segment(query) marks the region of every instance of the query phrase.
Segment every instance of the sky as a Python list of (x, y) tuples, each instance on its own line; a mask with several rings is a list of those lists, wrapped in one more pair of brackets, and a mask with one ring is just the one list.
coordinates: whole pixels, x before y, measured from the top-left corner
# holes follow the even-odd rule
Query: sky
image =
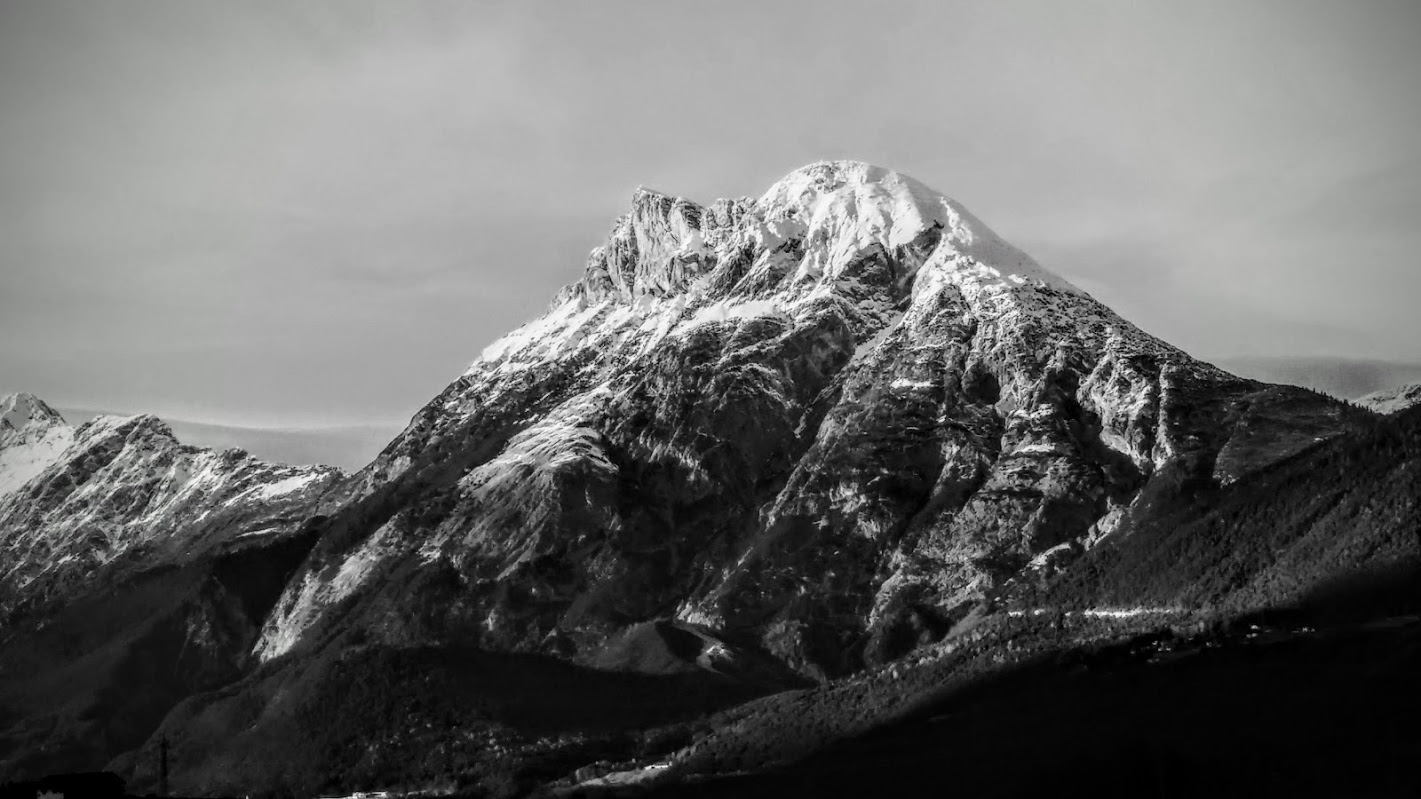
[(292, 2), (288, 0), (81, 2), (0, 0), (0, 393), (28, 390), (56, 405), (165, 415), (225, 426), (304, 428), (399, 425), (455, 377), (493, 338), (542, 313), (642, 185), (705, 202), (721, 196), (757, 196), (784, 173), (822, 158), (854, 158), (902, 171), (955, 198), (999, 233), (1147, 330), (1207, 360), (1328, 359), (1421, 363), (1421, 92), (1421, 2), (667, 2)]

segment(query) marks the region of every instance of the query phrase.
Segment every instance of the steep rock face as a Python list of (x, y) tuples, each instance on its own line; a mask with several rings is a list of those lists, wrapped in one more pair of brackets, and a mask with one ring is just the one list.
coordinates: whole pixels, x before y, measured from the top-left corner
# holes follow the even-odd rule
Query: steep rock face
[(311, 547), (311, 534), (260, 536), (233, 542), (180, 563), (167, 562), (114, 581), (110, 569), (101, 569), (59, 602), (0, 627), (0, 766), (0, 781), (33, 778), (50, 773), (92, 771), (110, 765), (110, 770), (127, 771), (126, 765), (109, 761), (142, 745), (176, 704), (194, 693), (215, 689), (240, 678), (251, 662), (250, 651), (261, 623), (290, 574)]
[(1348, 426), (1348, 408), (1310, 393), (1236, 378), (1154, 339), (994, 235), (961, 206), (909, 178), (866, 164), (833, 161), (792, 172), (757, 200), (720, 201), (708, 207), (642, 190), (589, 261), (584, 277), (561, 292), (548, 314), (495, 342), (356, 479), (360, 497), (341, 512), (264, 627), (257, 652), (270, 660), (354, 625), (392, 643), (472, 639), (487, 647), (592, 657), (607, 638), (630, 624), (667, 616), (757, 643), (806, 673), (839, 673), (901, 653), (1024, 579), (1059, 568), (1101, 538), (1127, 530), (1144, 497), (1199, 479), (1222, 485), (1337, 434)]
[(1379, 414), (1397, 414), (1417, 406), (1421, 405), (1421, 384), (1410, 384), (1382, 390), (1366, 395), (1357, 399), (1357, 403)]
[(75, 428), (33, 396), (20, 394), (0, 402), (0, 547), (5, 556), (0, 571), (0, 620), (73, 594), (102, 569), (117, 568), (132, 572), (166, 563), (178, 564), (219, 544), (279, 536), (297, 529), (343, 476), (329, 467), (296, 467), (260, 462), (239, 449), (219, 452), (179, 444), (166, 425), (152, 415), (129, 417), (102, 416)]
[(57, 460), (73, 439), (73, 430), (58, 413), (33, 395), (21, 393), (0, 398), (0, 497), (13, 493)]

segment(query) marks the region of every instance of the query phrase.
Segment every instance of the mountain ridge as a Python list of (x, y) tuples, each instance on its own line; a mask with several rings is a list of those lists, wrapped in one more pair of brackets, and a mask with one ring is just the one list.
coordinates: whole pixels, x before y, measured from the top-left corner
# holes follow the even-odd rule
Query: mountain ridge
[[(102, 696), (53, 716), (22, 716), (0, 742), (66, 742), (147, 784), (158, 740), (180, 741), (174, 784), (186, 792), (350, 788), (337, 774), (378, 774), (392, 764), (466, 755), (497, 771), (491, 751), (520, 763), (576, 758), (616, 746), (576, 725), (550, 745), (519, 704), (557, 695), (568, 685), (616, 684), (632, 692), (688, 691), (646, 719), (673, 723), (732, 701), (813, 682), (855, 686), (944, 651), (1049, 589), (1086, 597), (1110, 581), (1136, 590), (1110, 570), (1156, 538), (1175, 548), (1223, 546), (1200, 503), (1248, 494), (1290, 465), (1333, 452), (1379, 424), (1377, 415), (1311, 391), (1236, 377), (1153, 337), (1002, 240), (961, 206), (913, 179), (865, 163), (836, 161), (796, 169), (757, 197), (700, 204), (643, 188), (544, 315), (491, 343), (362, 470), (250, 506), (244, 498), (299, 474), (264, 470), (225, 480), (211, 502), (233, 514), (212, 528), (174, 521), (159, 536), (199, 544), (193, 553), (136, 550), (125, 569), (98, 564), (105, 612), (125, 614), (115, 633), (95, 632), (76, 610), (49, 628), (19, 628), (12, 651), (60, 651), (74, 628), (116, 653), (98, 672), (68, 661)], [(127, 708), (124, 734), (96, 750), (82, 720), (101, 715), (140, 652), (163, 668), (209, 675), (176, 693)], [(134, 422), (104, 450), (134, 475), (180, 457), (151, 422)], [(1327, 573), (1326, 548), (1308, 539), (1288, 556), (1302, 592)], [(439, 695), (464, 668), (539, 694), (494, 700), (500, 683)], [(39, 525), (12, 534), (0, 499), (0, 543), (47, 540)], [(1176, 521), (1205, 519), (1186, 542), (1160, 534)], [(1354, 547), (1354, 566), (1367, 567), (1393, 551)], [(50, 469), (24, 493), (31, 504), (58, 480)], [(1206, 615), (1209, 600), (1176, 610)], [(0, 701), (24, 704), (22, 685)]]
[(303, 508), (344, 478), (341, 472), (330, 467), (296, 467), (262, 463), (238, 448), (216, 451), (180, 444), (169, 425), (150, 413), (127, 416), (101, 415), (74, 427), (34, 395), (19, 393), (0, 401), (6, 413), (0, 435), (0, 546), (9, 556), (0, 580), (0, 617), (65, 599), (101, 569), (137, 558), (140, 569), (167, 558), (179, 558), (234, 537), (274, 534), (293, 525), (280, 521), (281, 508)]
[(1381, 414), (1387, 415), (1400, 413), (1421, 405), (1421, 383), (1417, 383), (1380, 390), (1364, 396), (1357, 398), (1356, 402), (1360, 405)]
[[(1128, 513), (1128, 496), (1108, 498), (1196, 451), (1219, 480), (1237, 479), (1263, 458), (1283, 456), (1345, 429), (1347, 410), (1310, 394), (1235, 378), (1150, 336), (1007, 245), (954, 203), (907, 177), (857, 162), (821, 162), (791, 173), (755, 201), (718, 201), (707, 206), (643, 189), (590, 257), (582, 278), (560, 293), (549, 313), (495, 342), (355, 479), (366, 496), (397, 481), (419, 497), (415, 473), (434, 466), (427, 453), (493, 434), (501, 443), (441, 482), (443, 500), (418, 501), (444, 510), (401, 534), (397, 517), (329, 548), (267, 626), (266, 639), (295, 642), (320, 624), (322, 596), (349, 602), (402, 560), (447, 565), (472, 582), (515, 579), (540, 559), (563, 559), (562, 531), (588, 527), (647, 541), (625, 551), (584, 540), (611, 560), (579, 578), (631, 599), (603, 581), (634, 567), (632, 552), (682, 525), (677, 517), (709, 501), (736, 510), (669, 557), (704, 587), (659, 610), (710, 628), (752, 630), (771, 651), (814, 671), (813, 621), (764, 622), (753, 607), (798, 607), (769, 587), (786, 534), (807, 518), (838, 518), (845, 544), (814, 568), (855, 574), (857, 584), (819, 588), (837, 595), (880, 597), (852, 614), (852, 626), (891, 627), (910, 593), (928, 589), (949, 613), (1046, 550), (1107, 535)], [(526, 628), (500, 599), (490, 597), (458, 612), (487, 619), (466, 631), (519, 650), (593, 646), (616, 628), (579, 606)], [(1255, 440), (1246, 423), (1272, 403), (1297, 404), (1305, 421), (1272, 424), (1276, 440)], [(834, 475), (866, 455), (877, 462), (845, 483)], [(962, 548), (966, 532), (986, 524), (1000, 533)], [(1195, 417), (1194, 395), (1213, 398), (1208, 424)], [(922, 477), (905, 477), (904, 458), (922, 458)], [(562, 591), (536, 577), (533, 591), (553, 597)], [(543, 501), (521, 491), (529, 481), (553, 498)], [(1015, 543), (1005, 535), (1018, 524), (1034, 531)], [(1220, 433), (1213, 423), (1228, 419), (1243, 426)], [(961, 573), (948, 583), (924, 574)]]

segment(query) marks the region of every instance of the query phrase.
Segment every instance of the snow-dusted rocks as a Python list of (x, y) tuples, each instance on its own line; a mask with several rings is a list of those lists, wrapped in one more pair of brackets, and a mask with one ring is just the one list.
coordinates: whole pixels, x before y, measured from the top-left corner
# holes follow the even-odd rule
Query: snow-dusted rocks
[(73, 440), (73, 430), (57, 412), (32, 395), (21, 393), (0, 398), (0, 498), (14, 492), (54, 463)]
[(705, 206), (643, 189), (546, 315), (493, 343), (357, 479), (359, 498), (343, 510), (261, 634), (264, 658), (291, 652), (333, 625), (358, 625), (389, 641), (472, 639), (487, 647), (583, 655), (629, 624), (673, 615), (685, 623), (751, 638), (805, 673), (842, 673), (942, 634), (954, 619), (1042, 571), (1027, 566), (1047, 553), (1053, 570), (1105, 536), (1127, 534), (1143, 488), (1158, 480), (1164, 492), (1187, 477), (1222, 484), (1329, 437), (1346, 425), (1347, 408), (1305, 392), (1236, 378), (1153, 338), (1004, 241), (954, 201), (903, 175), (857, 162), (825, 162), (794, 171), (755, 200), (724, 200)]
[(75, 428), (37, 398), (21, 393), (0, 401), (0, 565), (0, 617), (63, 597), (103, 567), (111, 565), (140, 569), (162, 563), (176, 563), (226, 541), (290, 531), (316, 510), (317, 500), (341, 478), (340, 471), (326, 467), (294, 467), (261, 462), (238, 450), (219, 452), (179, 444), (165, 424), (151, 414), (131, 417), (102, 416)]
[(1412, 384), (1378, 391), (1356, 399), (1357, 403), (1379, 414), (1387, 415), (1399, 413), (1414, 407), (1421, 405), (1421, 384)]
[(41, 436), (47, 431), (64, 423), (63, 417), (38, 398), (28, 393), (17, 393), (0, 398), (0, 446), (9, 446), (36, 436)]

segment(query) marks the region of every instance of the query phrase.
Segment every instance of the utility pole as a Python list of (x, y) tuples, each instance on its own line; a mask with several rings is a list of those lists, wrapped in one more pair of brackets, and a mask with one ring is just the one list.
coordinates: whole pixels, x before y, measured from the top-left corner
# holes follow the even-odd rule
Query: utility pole
[(159, 783), (158, 796), (163, 797), (168, 796), (169, 790), (169, 765), (168, 761), (169, 747), (167, 736), (164, 734), (160, 740), (160, 754)]

